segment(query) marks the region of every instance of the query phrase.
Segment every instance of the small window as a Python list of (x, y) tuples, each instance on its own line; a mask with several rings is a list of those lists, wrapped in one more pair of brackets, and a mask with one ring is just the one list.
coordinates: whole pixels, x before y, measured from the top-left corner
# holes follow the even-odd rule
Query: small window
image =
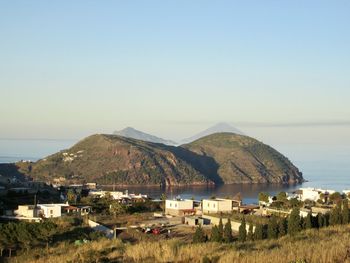
[(177, 204), (175, 204), (175, 209), (177, 206)]
[(215, 202), (213, 205), (213, 208), (215, 208)]

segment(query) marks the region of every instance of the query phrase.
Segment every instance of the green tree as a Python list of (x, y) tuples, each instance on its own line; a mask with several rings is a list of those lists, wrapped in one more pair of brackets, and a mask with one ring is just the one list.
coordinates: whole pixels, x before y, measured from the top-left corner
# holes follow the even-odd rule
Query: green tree
[(331, 201), (335, 204), (337, 204), (341, 202), (342, 198), (341, 194), (339, 192), (336, 192), (332, 193), (329, 197), (330, 201)]
[(232, 230), (231, 223), (230, 219), (228, 219), (226, 225), (225, 223), (223, 238), (224, 242), (229, 243), (233, 241)]
[(222, 242), (222, 237), (217, 226), (215, 224), (212, 228), (211, 234), (210, 241), (215, 242)]
[(287, 196), (286, 192), (279, 192), (276, 197), (277, 199), (277, 201), (283, 202), (287, 201)]
[(341, 207), (339, 202), (332, 210), (330, 214), (329, 224), (332, 225), (334, 225), (341, 224), (342, 216), (341, 211)]
[(266, 202), (266, 204), (269, 200), (269, 194), (264, 192), (260, 192), (258, 196), (258, 200), (264, 202)]
[(111, 214), (112, 214), (116, 217), (118, 215), (125, 213), (126, 211), (125, 207), (123, 205), (116, 201), (114, 201), (110, 206), (110, 210)]
[(313, 226), (313, 218), (311, 212), (309, 212), (306, 217), (305, 220), (305, 229), (311, 229)]
[(287, 234), (287, 220), (284, 218), (283, 218), (279, 221), (278, 228), (278, 236), (281, 237)]
[(257, 224), (255, 228), (254, 235), (254, 240), (260, 240), (264, 239), (264, 229), (262, 224)]
[(219, 222), (218, 226), (218, 230), (221, 237), (223, 237), (224, 229), (223, 224), (221, 216)]
[(254, 231), (253, 227), (254, 227), (252, 223), (249, 224), (249, 225), (247, 237), (247, 240), (252, 241), (254, 240)]
[(193, 243), (201, 243), (206, 242), (207, 238), (201, 226), (199, 225), (196, 229), (196, 230), (193, 236)]
[(273, 216), (272, 216), (269, 221), (268, 225), (268, 229), (267, 234), (269, 239), (274, 239), (278, 237), (278, 226), (277, 219)]
[(350, 222), (349, 219), (349, 209), (348, 200), (346, 199), (344, 199), (342, 205), (342, 224), (348, 224)]
[(73, 203), (76, 204), (77, 200), (77, 196), (74, 190), (75, 189), (69, 189), (67, 193), (67, 199), (69, 203)]
[(294, 208), (289, 216), (288, 223), (288, 234), (293, 235), (294, 235), (300, 231), (301, 229), (301, 225), (300, 212), (299, 208)]
[(294, 208), (295, 207), (300, 207), (300, 202), (297, 198), (293, 198), (289, 200), (290, 207)]
[(243, 217), (241, 223), (241, 225), (239, 227), (239, 233), (238, 240), (242, 242), (245, 242), (247, 237), (246, 224), (245, 217)]
[(324, 227), (325, 223), (324, 221), (324, 217), (323, 214), (319, 213), (317, 215), (317, 224), (318, 228), (320, 228)]

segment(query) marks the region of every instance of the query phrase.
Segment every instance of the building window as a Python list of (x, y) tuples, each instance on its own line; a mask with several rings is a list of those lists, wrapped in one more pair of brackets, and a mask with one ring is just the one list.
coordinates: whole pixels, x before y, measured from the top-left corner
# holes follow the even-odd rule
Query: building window
[(213, 205), (213, 208), (215, 208), (215, 202)]

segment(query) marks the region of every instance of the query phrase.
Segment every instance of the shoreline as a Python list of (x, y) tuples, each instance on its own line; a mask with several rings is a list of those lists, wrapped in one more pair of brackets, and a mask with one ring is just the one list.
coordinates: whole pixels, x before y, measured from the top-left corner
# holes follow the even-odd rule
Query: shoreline
[(161, 188), (172, 188), (193, 187), (201, 187), (205, 186), (212, 187), (217, 187), (227, 185), (236, 185), (234, 186), (242, 185), (246, 186), (248, 185), (252, 185), (256, 186), (258, 185), (265, 186), (263, 185), (281, 186), (285, 185), (286, 186), (300, 185), (306, 182), (308, 182), (306, 179), (305, 181), (296, 183), (258, 183), (260, 182), (254, 183), (240, 183), (220, 184), (188, 184), (168, 185), (150, 184), (144, 185), (146, 184), (117, 184), (113, 185), (97, 184), (98, 186), (105, 187), (117, 187), (115, 188), (122, 187), (148, 187), (152, 188), (156, 187)]

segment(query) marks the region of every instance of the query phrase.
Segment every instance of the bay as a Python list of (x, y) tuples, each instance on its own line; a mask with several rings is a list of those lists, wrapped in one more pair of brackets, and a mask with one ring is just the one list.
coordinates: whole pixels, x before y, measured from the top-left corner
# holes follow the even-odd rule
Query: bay
[[(141, 193), (146, 194), (154, 198), (159, 198), (163, 192), (170, 198), (180, 197), (183, 198), (193, 198), (199, 200), (213, 196), (220, 197), (232, 196), (240, 192), (245, 203), (256, 203), (258, 192), (267, 192), (271, 194), (275, 194), (281, 191), (292, 192), (301, 187), (312, 187), (335, 190), (340, 192), (346, 189), (350, 189), (350, 145), (308, 144), (281, 144), (272, 146), (289, 158), (303, 173), (303, 175), (307, 182), (297, 185), (252, 184), (223, 185), (214, 187), (200, 186), (179, 187), (167, 188), (140, 186), (117, 187), (114, 189), (123, 191), (127, 190), (131, 193)], [(26, 140), (0, 139), (0, 163), (8, 163), (23, 160), (29, 160), (34, 161), (61, 150), (68, 148), (74, 144), (77, 140), (50, 140), (34, 139)]]

